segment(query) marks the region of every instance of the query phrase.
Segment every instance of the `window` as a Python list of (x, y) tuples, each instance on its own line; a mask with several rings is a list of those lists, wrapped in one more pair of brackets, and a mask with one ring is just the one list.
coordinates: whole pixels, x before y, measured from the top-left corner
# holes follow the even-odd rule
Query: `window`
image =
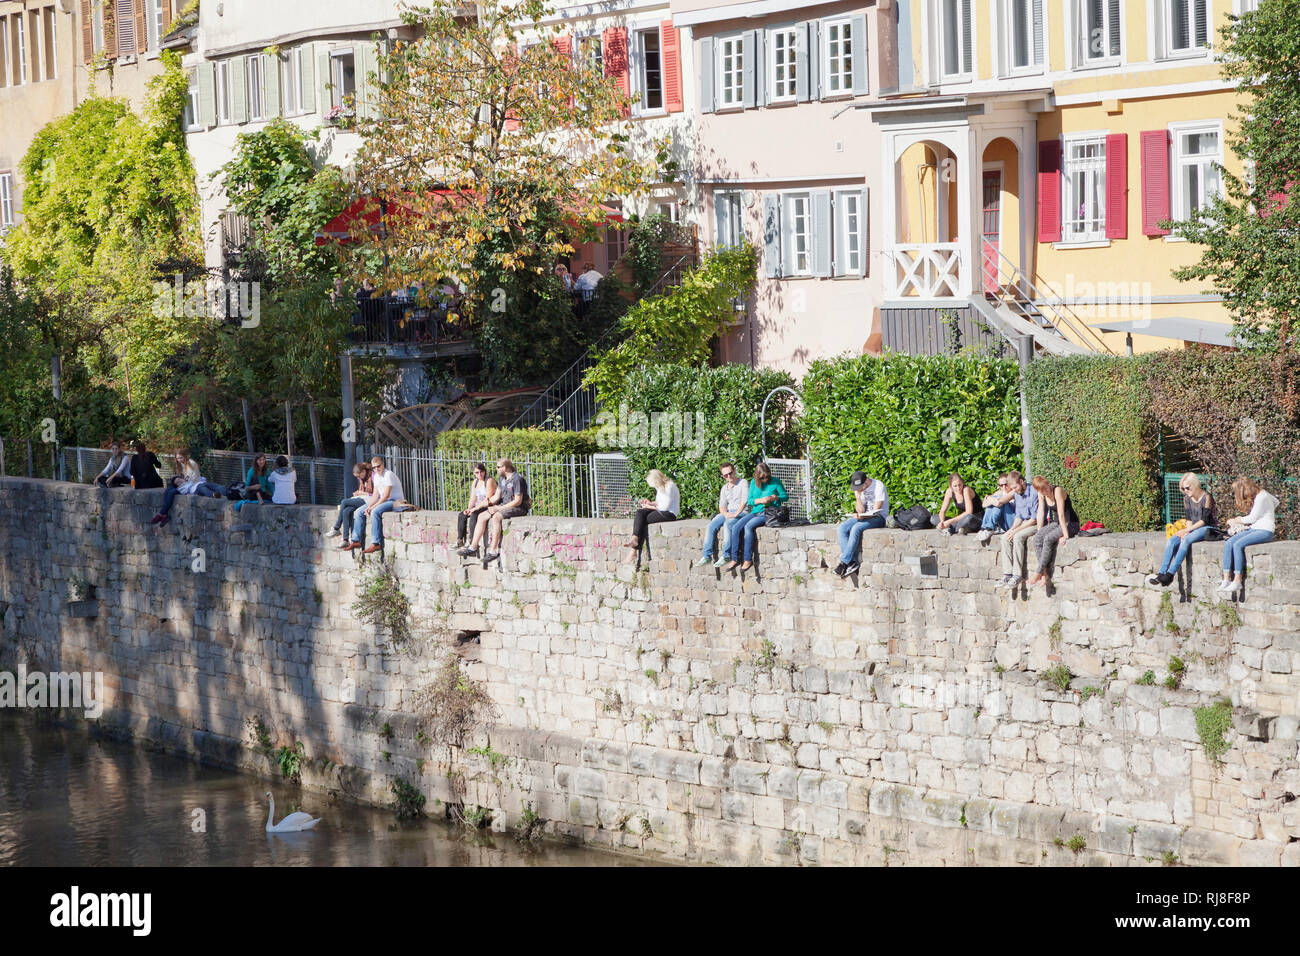
[(159, 49), (164, 32), (163, 25), (163, 4), (171, 0), (147, 0), (147, 40), (148, 48), (152, 50)]
[(354, 54), (350, 50), (331, 54), (330, 63), (331, 107), (351, 109), (355, 100), (356, 76)]
[(13, 184), (13, 174), (9, 172), (0, 172), (0, 233), (13, 227), (14, 223)]
[(1069, 242), (1101, 241), (1105, 239), (1105, 136), (1100, 134), (1065, 140), (1062, 185), (1063, 224), (1062, 241)]
[(1078, 13), (1076, 65), (1090, 65), (1117, 60), (1121, 54), (1121, 31), (1120, 0), (1076, 0)]
[(738, 36), (720, 40), (719, 71), (719, 105), (723, 107), (738, 106), (743, 104), (744, 64), (742, 38)]
[(586, 64), (593, 72), (603, 75), (602, 41), (600, 34), (594, 34), (580, 38), (575, 47), (575, 55), (579, 64)]
[(835, 240), (834, 247), (834, 271), (836, 275), (860, 275), (863, 271), (863, 219), (864, 213), (861, 190), (846, 191), (835, 193), (833, 211)]
[(1173, 152), (1172, 174), (1173, 178), (1173, 199), (1172, 218), (1178, 221), (1190, 220), (1200, 209), (1208, 207), (1221, 190), (1220, 176), (1215, 164), (1222, 164), (1221, 134), (1218, 124), (1191, 127), (1172, 128)]
[(741, 245), (745, 238), (743, 215), (742, 194), (738, 191), (722, 191), (714, 193), (715, 231), (715, 245), (729, 247)]
[(215, 102), (217, 123), (220, 125), (229, 124), (232, 118), (231, 64), (229, 59), (216, 64)]
[(13, 60), (14, 70), (13, 85), (18, 86), (25, 85), (27, 64), (25, 29), (23, 14), (14, 14), (11, 21), (13, 26), (12, 34), (14, 46)]
[(640, 103), (642, 110), (660, 110), (664, 108), (661, 46), (660, 30), (656, 28), (652, 30), (640, 31), (636, 36), (639, 65)]
[(848, 20), (836, 20), (823, 23), (823, 35), (825, 39), (824, 61), (825, 65), (824, 95), (834, 95), (852, 92), (853, 86), (852, 23)]
[(656, 214), (665, 217), (669, 222), (680, 223), (680, 204), (675, 201), (670, 201), (662, 200), (656, 202), (655, 210)]
[(797, 92), (797, 30), (784, 28), (772, 31), (768, 35), (768, 47), (770, 58), (768, 73), (770, 77), (769, 102), (793, 101)]
[(294, 115), (302, 112), (302, 48), (295, 48), (287, 53), (280, 62), (282, 107), (285, 115)]
[(44, 10), (43, 30), (45, 73), (46, 79), (50, 80), (57, 79), (57, 45), (56, 12), (55, 7), (49, 6)]
[(1166, 55), (1174, 56), (1205, 53), (1209, 49), (1208, 0), (1163, 0), (1163, 12), (1165, 16)]
[(963, 77), (973, 73), (973, 35), (972, 0), (940, 0), (941, 8), (940, 28), (941, 38), (941, 65), (943, 77)]
[(1006, 0), (1004, 7), (1005, 24), (1006, 62), (1008, 72), (1028, 72), (1040, 70), (1045, 62), (1044, 21), (1044, 0)]
[(789, 276), (802, 275), (811, 275), (812, 270), (811, 253), (810, 198), (808, 193), (793, 193), (784, 195), (783, 224), (783, 237), (785, 248), (784, 274)]
[(1244, 15), (1258, 10), (1259, 0), (1237, 0), (1238, 4), (1238, 15)]
[(265, 118), (264, 76), (264, 60), (262, 54), (247, 56), (247, 82), (249, 113), (249, 120), (259, 120)]
[(198, 69), (189, 69), (187, 76), (187, 95), (185, 103), (183, 120), (185, 129), (193, 129), (199, 127), (199, 99), (200, 95), (198, 75)]

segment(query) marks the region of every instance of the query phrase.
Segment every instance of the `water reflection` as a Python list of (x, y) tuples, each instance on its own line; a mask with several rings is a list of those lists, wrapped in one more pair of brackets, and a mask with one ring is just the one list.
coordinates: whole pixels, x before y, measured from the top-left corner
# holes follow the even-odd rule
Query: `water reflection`
[(397, 822), (390, 812), (331, 801), (325, 796), (274, 783), (277, 818), (300, 808), (324, 819), (312, 832), (269, 835), (265, 831), (268, 782), (146, 751), (124, 743), (94, 739), (79, 729), (40, 726), (27, 718), (0, 715), (0, 865), (325, 866), (584, 866), (635, 865), (641, 861), (593, 850), (547, 845), (537, 849), (518, 846), (509, 833), (475, 837), (442, 821)]

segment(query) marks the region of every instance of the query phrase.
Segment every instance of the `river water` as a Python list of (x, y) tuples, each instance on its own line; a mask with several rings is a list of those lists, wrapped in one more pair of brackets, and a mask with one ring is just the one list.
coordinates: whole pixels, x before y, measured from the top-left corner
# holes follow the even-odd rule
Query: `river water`
[[(391, 812), (337, 801), (284, 784), (197, 765), (177, 757), (145, 751), (128, 743), (93, 738), (82, 730), (41, 725), (27, 718), (0, 715), (0, 865), (133, 866), (589, 866), (636, 865), (641, 861), (599, 851), (547, 843), (521, 848), (510, 833), (476, 834), (441, 820), (397, 821)], [(323, 819), (313, 831), (272, 836), (265, 833), (268, 788), (276, 797), (276, 820), (299, 808)]]

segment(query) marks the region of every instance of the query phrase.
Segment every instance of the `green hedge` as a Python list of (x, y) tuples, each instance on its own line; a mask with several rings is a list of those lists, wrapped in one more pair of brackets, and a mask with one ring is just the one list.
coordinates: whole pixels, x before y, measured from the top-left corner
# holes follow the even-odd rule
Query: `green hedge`
[(1104, 356), (1079, 356), (1060, 358), (1038, 358), (1028, 366), (1025, 385), (1032, 439), (1030, 462), (1032, 470), (1069, 490), (1081, 521), (1099, 520), (1113, 531), (1149, 530), (1159, 525), (1161, 496), (1157, 478), (1157, 426), (1147, 411), (1147, 393), (1140, 359)]
[(558, 457), (589, 454), (598, 450), (594, 430), (578, 432), (530, 429), (486, 428), (482, 429), (455, 429), (440, 433), (438, 440), (438, 450), (446, 455), (471, 457), (483, 453), (489, 453), (493, 460), (488, 462), (490, 469), (495, 458), (504, 457), (522, 460), (527, 454), (536, 457)]
[[(795, 384), (787, 373), (732, 364), (715, 368), (659, 365), (644, 366), (626, 377), (620, 409), (606, 409), (598, 419), (606, 450), (621, 450), (628, 456), (630, 471), (630, 494), (633, 500), (654, 496), (644, 481), (648, 471), (656, 467), (679, 484), (684, 516), (710, 516), (716, 513), (720, 464), (731, 460), (745, 477), (761, 457), (760, 412), (764, 399), (773, 388)], [(627, 443), (618, 432), (632, 433), (632, 427), (619, 428), (621, 420), (631, 423), (630, 415), (664, 413), (689, 415), (691, 443), (685, 447), (647, 447), (635, 438)], [(789, 392), (777, 394), (767, 406), (767, 452), (773, 458), (800, 457)]]
[(964, 356), (931, 356), (849, 357), (813, 363), (802, 383), (804, 411), (801, 430), (807, 440), (814, 470), (815, 517), (831, 521), (853, 504), (848, 478), (859, 469), (886, 483), (892, 510), (920, 503), (936, 509), (946, 488), (947, 475), (957, 471), (982, 495), (992, 492), (997, 473), (1022, 467), (1017, 364), (1013, 361)]

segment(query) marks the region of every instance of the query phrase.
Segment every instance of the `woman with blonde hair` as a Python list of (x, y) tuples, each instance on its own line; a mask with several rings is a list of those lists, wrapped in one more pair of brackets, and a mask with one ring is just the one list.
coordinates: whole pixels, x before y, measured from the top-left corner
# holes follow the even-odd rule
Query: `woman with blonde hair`
[(1080, 529), (1080, 522), (1074, 510), (1070, 496), (1062, 486), (1056, 485), (1041, 475), (1034, 478), (1032, 484), (1038, 495), (1038, 511), (1039, 529), (1032, 538), (1032, 544), (1038, 560), (1037, 572), (1028, 579), (1028, 586), (1032, 587), (1040, 583), (1046, 584), (1050, 578), (1059, 541), (1078, 534)]
[(1235, 503), (1239, 511), (1246, 512), (1243, 516), (1230, 519), (1228, 526), (1230, 537), (1225, 543), (1223, 554), (1223, 579), (1218, 589), (1227, 592), (1229, 597), (1240, 597), (1244, 590), (1244, 575), (1246, 567), (1245, 548), (1273, 540), (1276, 528), (1275, 513), (1279, 500), (1249, 477), (1239, 476), (1231, 486)]
[(1188, 472), (1181, 477), (1179, 484), (1183, 497), (1183, 506), (1186, 523), (1184, 528), (1169, 537), (1159, 571), (1147, 579), (1149, 583), (1167, 587), (1174, 579), (1178, 569), (1189, 554), (1191, 545), (1204, 539), (1216, 524), (1216, 504), (1214, 498), (1202, 488), (1199, 478), (1195, 473)]
[(656, 493), (656, 497), (653, 501), (646, 499), (640, 500), (640, 507), (633, 516), (633, 527), (632, 536), (626, 546), (630, 549), (623, 562), (628, 563), (634, 560), (646, 538), (649, 524), (673, 521), (677, 519), (680, 509), (680, 493), (677, 485), (660, 470), (654, 468), (646, 475), (646, 482)]

